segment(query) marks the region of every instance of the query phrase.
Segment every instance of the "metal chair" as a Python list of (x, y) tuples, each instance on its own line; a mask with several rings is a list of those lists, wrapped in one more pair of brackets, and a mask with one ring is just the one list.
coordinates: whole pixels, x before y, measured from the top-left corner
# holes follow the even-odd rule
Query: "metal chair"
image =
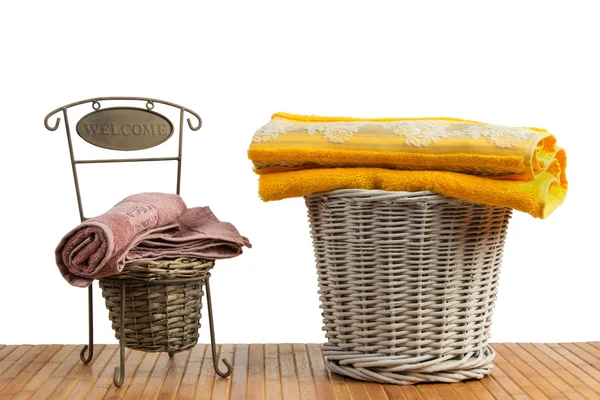
[[(193, 119), (186, 119), (189, 130), (198, 131), (202, 124), (201, 116), (187, 108), (167, 101), (142, 97), (99, 97), (75, 102), (58, 108), (47, 115), (44, 120), (45, 127), (51, 131), (57, 131), (61, 121), (61, 114), (64, 121), (79, 212), (81, 221), (85, 220), (79, 184), (77, 166), (83, 164), (123, 163), (140, 162), (177, 162), (176, 194), (180, 193), (183, 133), (185, 114), (191, 115)], [(75, 158), (68, 114), (70, 108), (91, 103), (93, 111), (81, 118), (76, 125), (76, 131), (83, 140), (96, 147), (119, 151), (134, 151), (152, 148), (167, 142), (175, 133), (174, 125), (169, 119), (153, 110), (156, 103), (179, 110), (178, 135), (178, 153), (176, 157), (131, 158), (117, 159), (91, 159), (79, 160)], [(204, 280), (206, 292), (213, 363), (216, 373), (223, 378), (230, 376), (233, 368), (230, 362), (223, 357), (222, 361), (228, 369), (224, 372), (219, 370), (215, 339), (211, 294), (208, 276)], [(93, 359), (93, 284), (88, 289), (89, 343), (80, 350), (80, 359), (86, 365)], [(120, 329), (120, 366), (114, 369), (114, 384), (119, 388), (123, 383), (125, 374), (124, 339), (124, 329)], [(145, 108), (120, 106), (102, 109), (101, 103), (110, 101), (129, 102), (145, 102)], [(121, 304), (124, 304), (126, 292), (124, 283), (121, 290)], [(50, 125), (49, 120), (56, 116), (54, 125)]]

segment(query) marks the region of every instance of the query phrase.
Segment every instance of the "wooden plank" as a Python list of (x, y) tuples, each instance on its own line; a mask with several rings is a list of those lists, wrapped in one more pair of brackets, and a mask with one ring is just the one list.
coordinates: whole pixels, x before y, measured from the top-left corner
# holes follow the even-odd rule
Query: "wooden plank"
[[(4, 360), (5, 364), (6, 365), (2, 368), (6, 370), (0, 375), (0, 392), (6, 387), (13, 383), (16, 377), (26, 368), (46, 349), (47, 345), (39, 345), (37, 346), (24, 346), (25, 353), (22, 354), (16, 350)], [(3, 397), (11, 397), (10, 393)]]
[[(14, 351), (1, 362), (0, 363), (0, 375), (4, 378), (11, 378), (13, 379), (42, 352), (44, 351), (47, 346), (45, 345), (41, 345), (35, 346), (28, 345), (24, 346), (20, 346), (20, 348)], [(4, 389), (0, 386), (0, 390)]]
[[(78, 349), (73, 345), (69, 345), (60, 347), (62, 348), (46, 363), (40, 368), (36, 374), (29, 379), (27, 383), (19, 392), (15, 398), (26, 399), (31, 399), (40, 388), (50, 379), (51, 379), (55, 371), (69, 358), (72, 353), (76, 353), (78, 356)], [(47, 391), (53, 391), (56, 385), (52, 387), (52, 390)]]
[(363, 382), (358, 382), (354, 380), (353, 380), (347, 383), (349, 388), (351, 395), (352, 393), (352, 399), (357, 400), (370, 400), (369, 393)]
[[(550, 350), (541, 345), (541, 347), (544, 351), (540, 350), (540, 345), (532, 344), (518, 344), (520, 346), (548, 368), (550, 369), (558, 376), (568, 384), (577, 392), (585, 398), (593, 398), (597, 396), (597, 394), (589, 388), (575, 375), (565, 368), (556, 360), (544, 352)], [(567, 367), (569, 368), (572, 366), (568, 363)]]
[[(102, 399), (114, 383), (115, 368), (120, 367), (120, 350), (118, 346), (115, 352), (109, 361), (85, 396), (86, 400), (95, 400)], [(124, 349), (125, 364), (124, 371), (124, 379), (128, 379), (129, 369), (127, 363), (132, 352), (130, 349)]]
[(26, 400), (30, 399), (30, 395), (33, 393), (26, 391), (22, 391), (13, 396), (11, 399), (12, 400)]
[(564, 347), (575, 354), (583, 360), (589, 364), (597, 368), (600, 367), (600, 350), (588, 343), (560, 343), (560, 346)]
[(505, 360), (500, 353), (497, 353), (494, 361), (496, 368), (500, 370), (522, 390), (530, 399), (537, 400), (547, 399), (548, 397), (541, 391), (528, 379)]
[(27, 383), (20, 392), (33, 392), (32, 395), (42, 386), (67, 359), (71, 357), (72, 353), (78, 353), (77, 347), (73, 345), (66, 345), (61, 348)]
[(187, 363), (190, 355), (190, 351), (186, 351), (180, 352), (174, 354), (173, 358), (170, 359), (170, 364), (166, 375), (162, 385), (157, 395), (157, 399), (164, 400), (171, 400), (175, 399)]
[(563, 356), (598, 382), (600, 382), (600, 360), (598, 359), (592, 354), (578, 346), (572, 343), (565, 343), (558, 345), (556, 344), (548, 346)]
[(144, 390), (147, 382), (155, 366), (159, 356), (159, 353), (144, 353), (143, 359), (138, 367), (136, 372), (128, 386), (124, 391), (122, 398), (131, 400), (139, 398)]
[(294, 361), (296, 369), (295, 373), (298, 379), (300, 399), (313, 400), (317, 398), (315, 387), (310, 364), (308, 357), (307, 349), (305, 344), (293, 344), (292, 349), (294, 357)]
[[(110, 400), (121, 399), (126, 392), (133, 379), (137, 372), (137, 370), (144, 357), (145, 353), (141, 351), (130, 350), (126, 355), (127, 357), (125, 361), (125, 379), (122, 386), (119, 388), (112, 383), (112, 379), (108, 382), (109, 384), (108, 389), (102, 398), (106, 400)], [(116, 356), (119, 356), (118, 351)]]
[(508, 349), (502, 345), (498, 344), (493, 346), (498, 352), (496, 362), (502, 363), (502, 364), (513, 380), (518, 379), (517, 383), (525, 390), (529, 392), (529, 385), (534, 385), (538, 390), (536, 397), (541, 393), (548, 398), (558, 398), (563, 397), (562, 393), (547, 380), (543, 377), (535, 370), (515, 355)]
[(419, 393), (423, 399), (430, 400), (439, 400), (443, 398), (438, 394), (438, 393), (434, 385), (432, 384), (421, 384), (416, 386), (416, 388)]
[(329, 372), (329, 378), (332, 384), (332, 387), (335, 398), (341, 400), (348, 400), (352, 399), (352, 394), (349, 388), (345, 377), (331, 372)]
[(139, 399), (154, 399), (156, 395), (162, 386), (168, 370), (170, 363), (170, 359), (167, 353), (162, 352), (157, 354), (159, 354), (153, 369), (150, 374), (146, 382), (146, 384), (142, 392), (139, 397)]
[(234, 399), (242, 399), (246, 397), (246, 391), (248, 376), (248, 368), (249, 346), (246, 344), (237, 344), (235, 347), (235, 355), (232, 363), (234, 367), (233, 372), (230, 378), (231, 382), (231, 386), (229, 398)]
[(428, 386), (430, 386), (435, 389), (437, 393), (442, 399), (447, 400), (445, 399), (452, 400), (459, 400), (459, 398), (451, 385), (452, 384), (444, 383), (437, 383), (435, 384), (428, 384)]
[(408, 393), (403, 390), (407, 388), (394, 385), (382, 385), (383, 388), (389, 400), (405, 400), (409, 399), (414, 400), (418, 400), (423, 399), (418, 392), (415, 387), (411, 387), (415, 390), (411, 393)]
[(400, 388), (403, 395), (408, 399), (424, 399), (425, 397), (421, 395), (421, 394), (417, 388), (417, 386), (401, 386)]
[(62, 347), (61, 345), (51, 345), (48, 346), (24, 368), (21, 371), (10, 383), (0, 391), (0, 395), (10, 395), (10, 398), (23, 389), (27, 384), (36, 374)]
[(472, 385), (469, 386), (464, 382), (453, 383), (452, 387), (457, 396), (461, 399), (474, 400), (478, 399), (487, 400), (494, 400), (494, 396), (491, 395), (479, 381), (471, 381)]
[(567, 350), (557, 345), (549, 344), (545, 344), (543, 345), (533, 345), (537, 348), (552, 358), (567, 370), (575, 375), (583, 382), (586, 387), (595, 392), (597, 397), (600, 393), (600, 383), (587, 374), (588, 370), (588, 366), (584, 361), (582, 364), (580, 359)]
[(2, 349), (0, 349), (0, 362), (5, 359), (8, 355), (20, 346), (16, 345), (3, 345)]
[(307, 344), (307, 354), (311, 367), (317, 399), (322, 400), (327, 399), (334, 399), (333, 387), (329, 379), (329, 375), (325, 365), (321, 349), (321, 345), (315, 344)]
[[(329, 379), (334, 398), (338, 400), (348, 400), (352, 399), (352, 394), (349, 388), (345, 377), (337, 374), (333, 373), (326, 367), (326, 369)], [(321, 353), (322, 360), (323, 359), (322, 352)]]
[(2, 360), (0, 360), (0, 376), (11, 366), (19, 359), (29, 351), (31, 350), (33, 346), (27, 345), (22, 345), (20, 346), (7, 346), (8, 350), (5, 353)]
[(559, 390), (565, 398), (577, 400), (583, 399), (584, 398), (580, 395), (568, 384), (551, 370), (541, 363), (534, 357), (517, 344), (504, 344), (503, 346), (526, 363)]
[(84, 364), (80, 361), (75, 363), (75, 365), (69, 371), (67, 375), (66, 373), (65, 379), (69, 379), (76, 378), (80, 380), (85, 380), (91, 377), (96, 377), (101, 373), (105, 366), (110, 360), (117, 349), (117, 345), (101, 345), (97, 348), (94, 344), (94, 356), (88, 365)]
[(248, 373), (246, 393), (248, 400), (265, 400), (265, 371), (264, 348), (263, 344), (251, 344), (249, 348)]
[(365, 382), (364, 385), (371, 400), (387, 400), (389, 399), (382, 385), (378, 383), (370, 382)]
[(567, 349), (571, 346), (575, 346), (579, 348), (578, 351), (583, 351), (580, 353), (584, 357), (592, 357), (588, 363), (593, 366), (597, 369), (600, 369), (600, 348), (596, 348), (590, 343), (585, 343), (580, 342), (576, 343), (572, 343), (568, 344)]
[(293, 400), (300, 399), (299, 383), (297, 378), (293, 353), (291, 344), (279, 344), (279, 361), (282, 396), (283, 400)]
[[(71, 378), (78, 377), (82, 371), (90, 366), (95, 363), (98, 356), (100, 354), (104, 351), (106, 345), (94, 345), (93, 347), (95, 356), (87, 366), (81, 362), (80, 356), (81, 346), (75, 346), (74, 350), (68, 356), (57, 368), (52, 374), (52, 377), (61, 378)], [(77, 370), (80, 373), (76, 373)]]
[[(480, 384), (496, 399), (501, 400), (511, 400), (512, 398), (495, 379), (491, 376), (488, 376), (476, 382)], [(467, 382), (466, 384), (472, 391), (471, 387), (475, 382)], [(494, 370), (492, 368), (492, 375)]]
[(522, 399), (530, 399), (521, 388), (506, 375), (502, 369), (498, 366), (497, 361), (494, 367), (490, 376), (497, 384), (503, 388), (506, 393), (508, 393), (511, 398), (519, 400)]
[(6, 386), (12, 382), (12, 378), (6, 377), (4, 377), (0, 376), (0, 388), (2, 388)]
[[(18, 398), (23, 399), (30, 399), (34, 396), (39, 387), (39, 386), (43, 385), (50, 376), (52, 372), (51, 370), (56, 367), (51, 364), (45, 364), (27, 383), (17, 394), (14, 395), (16, 399), (18, 393)], [(29, 389), (25, 387), (31, 384), (38, 386), (37, 389)], [(2, 396), (0, 393), (0, 400)]]
[[(76, 367), (84, 367), (80, 360), (80, 346), (74, 346), (73, 350), (62, 363), (58, 366), (41, 386), (37, 390), (31, 398), (45, 398), (50, 395), (54, 398), (63, 398), (74, 388), (76, 381), (70, 385), (63, 385), (66, 376)], [(94, 347), (95, 354), (99, 354), (104, 349), (105, 345), (98, 345)]]
[(177, 399), (194, 399), (194, 394), (199, 377), (206, 350), (208, 346), (204, 344), (198, 344), (190, 351), (190, 355), (177, 393)]
[(265, 389), (266, 399), (280, 400), (282, 397), (281, 379), (279, 361), (279, 352), (277, 344), (266, 344), (264, 350), (265, 348)]
[[(211, 399), (214, 380), (216, 375), (213, 366), (213, 360), (211, 347), (208, 344), (204, 356), (204, 360), (201, 369), (199, 378), (196, 387), (194, 397), (196, 399), (202, 400), (206, 400)], [(217, 355), (220, 350), (220, 346), (217, 346)]]
[[(84, 365), (78, 377), (78, 382), (68, 396), (67, 399), (80, 399), (85, 398), (86, 394), (90, 391), (98, 379), (108, 367), (109, 364), (114, 357), (118, 350), (118, 345), (107, 345), (95, 360), (91, 361), (88, 365)], [(110, 368), (110, 373), (112, 373), (113, 368)], [(69, 374), (73, 373), (74, 369)]]
[(370, 400), (369, 395), (362, 381), (350, 380), (348, 378), (344, 378), (347, 380), (347, 385), (350, 392), (353, 400)]
[[(215, 373), (214, 377), (212, 393), (212, 398), (217, 400), (224, 399), (228, 399), (231, 387), (231, 378), (222, 378)], [(222, 371), (225, 371), (225, 366), (221, 360), (224, 358), (228, 360), (231, 363), (233, 363), (235, 350), (235, 346), (231, 344), (224, 344), (220, 346), (220, 353), (218, 357), (219, 361), (219, 366)]]

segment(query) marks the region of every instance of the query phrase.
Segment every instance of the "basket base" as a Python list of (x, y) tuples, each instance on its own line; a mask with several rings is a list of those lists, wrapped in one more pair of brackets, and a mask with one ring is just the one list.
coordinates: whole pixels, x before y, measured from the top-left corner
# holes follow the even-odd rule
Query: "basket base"
[(358, 380), (388, 384), (405, 385), (411, 385), (424, 382), (453, 383), (471, 379), (481, 379), (491, 372), (495, 352), (489, 344), (481, 351), (472, 352), (459, 359), (455, 357), (446, 357), (415, 363), (408, 363), (397, 357), (362, 353), (344, 350), (326, 343), (323, 349), (323, 353), (326, 358), (326, 363), (331, 372), (350, 377)]

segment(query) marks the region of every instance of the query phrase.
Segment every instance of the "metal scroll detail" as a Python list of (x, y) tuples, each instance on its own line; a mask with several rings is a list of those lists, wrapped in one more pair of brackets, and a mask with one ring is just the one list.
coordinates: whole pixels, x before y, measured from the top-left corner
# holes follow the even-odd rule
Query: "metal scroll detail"
[[(195, 118), (197, 123), (194, 125), (189, 117), (187, 120), (188, 127), (193, 131), (199, 130), (202, 125), (202, 121), (199, 115), (193, 111), (185, 107), (169, 102), (152, 98), (136, 97), (97, 97), (68, 104), (51, 112), (45, 117), (44, 122), (46, 129), (53, 131), (57, 130), (61, 122), (61, 118), (57, 116), (54, 125), (49, 125), (49, 120), (55, 115), (72, 107), (88, 103), (92, 103), (92, 107), (96, 110), (100, 110), (100, 101), (146, 101), (146, 107), (150, 110), (154, 108), (154, 103), (164, 104), (179, 109), (184, 113), (186, 112), (190, 114)], [(182, 128), (180, 127), (180, 132)]]
[[(44, 120), (45, 127), (51, 131), (57, 130), (62, 119), (58, 114), (62, 114), (67, 135), (73, 175), (81, 221), (85, 220), (77, 174), (77, 164), (107, 163), (142, 162), (169, 161), (178, 161), (177, 171), (176, 193), (180, 195), (182, 147), (184, 119), (186, 112), (195, 118), (194, 123), (188, 116), (187, 121), (188, 127), (193, 131), (199, 130), (202, 125), (202, 120), (198, 114), (188, 108), (169, 102), (152, 98), (136, 97), (98, 97), (68, 104), (49, 113)], [(131, 112), (142, 113), (151, 113), (155, 122), (162, 120), (167, 121), (172, 127), (172, 123), (161, 115), (153, 111), (155, 104), (161, 104), (180, 109), (179, 129), (178, 134), (179, 138), (178, 153), (177, 157), (108, 159), (82, 160), (76, 160), (74, 154), (71, 135), (71, 129), (68, 117), (68, 109), (88, 103), (92, 104), (93, 112), (82, 118), (84, 120), (95, 113), (118, 109), (122, 110), (126, 107), (109, 108), (101, 111), (101, 101), (146, 101), (145, 109), (128, 107)], [(136, 150), (135, 146), (115, 145), (111, 147), (104, 141), (85, 140), (90, 144), (100, 147), (109, 148), (115, 150)], [(131, 135), (122, 135), (123, 138), (132, 138), (134, 124), (126, 122), (122, 115), (118, 120), (120, 124), (118, 128), (121, 135), (125, 127), (125, 132)], [(141, 147), (137, 149), (149, 148), (160, 144), (168, 139), (170, 135), (165, 140)], [(156, 132), (163, 128), (157, 127), (152, 128), (148, 126), (145, 131), (151, 133), (152, 129)], [(140, 137), (144, 132), (144, 127), (140, 126), (135, 132), (140, 132)], [(116, 131), (115, 127), (103, 128), (90, 127), (90, 129), (107, 129)], [(56, 116), (54, 125), (50, 125), (49, 121)], [(87, 129), (84, 125), (81, 129)]]

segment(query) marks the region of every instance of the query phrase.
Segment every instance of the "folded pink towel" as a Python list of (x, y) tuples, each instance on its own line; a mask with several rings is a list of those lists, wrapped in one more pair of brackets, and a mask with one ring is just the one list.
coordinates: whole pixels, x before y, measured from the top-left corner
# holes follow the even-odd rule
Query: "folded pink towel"
[(207, 206), (188, 209), (179, 196), (155, 193), (148, 193), (128, 197), (103, 215), (87, 220), (66, 235), (61, 241), (56, 251), (57, 264), (64, 278), (73, 286), (88, 287), (94, 279), (117, 274), (130, 262), (174, 257), (195, 257), (214, 260), (234, 257), (242, 253), (242, 246), (252, 247), (248, 239), (242, 236), (232, 224), (219, 221)]
[(178, 220), (178, 227), (148, 234), (129, 251), (126, 257), (126, 263), (132, 261), (151, 260), (174, 257), (196, 257), (214, 260), (234, 257), (242, 253), (242, 246), (252, 247), (248, 239), (240, 235), (236, 228), (230, 223), (219, 221), (208, 207), (198, 207), (189, 209)]
[(93, 279), (116, 274), (122, 270), (124, 265), (125, 253), (145, 235), (158, 229), (169, 229), (177, 226), (174, 222), (188, 209), (179, 195), (159, 193), (141, 193), (126, 198), (102, 215), (87, 220), (65, 235), (60, 242), (55, 252), (57, 265), (63, 277), (72, 285), (82, 287), (89, 286)]

